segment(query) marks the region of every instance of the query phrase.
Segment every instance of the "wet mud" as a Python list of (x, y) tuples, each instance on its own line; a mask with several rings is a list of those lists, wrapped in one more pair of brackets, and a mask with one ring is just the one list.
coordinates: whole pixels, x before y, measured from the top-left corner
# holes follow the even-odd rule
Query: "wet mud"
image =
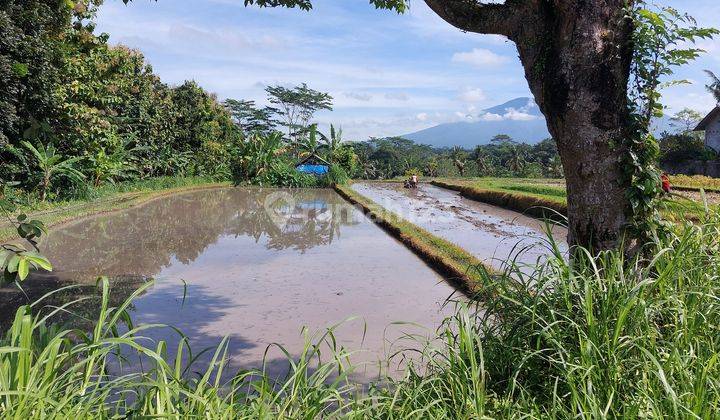
[(498, 269), (503, 269), (507, 260), (512, 259), (522, 265), (526, 265), (525, 271), (529, 270), (531, 265), (541, 262), (550, 254), (549, 239), (553, 239), (564, 253), (567, 249), (566, 241), (567, 231), (563, 226), (548, 225), (543, 221), (523, 215), (519, 213), (464, 198), (459, 193), (427, 184), (420, 184), (417, 189), (406, 189), (399, 183), (355, 183), (352, 187), (356, 191), (395, 213), (430, 232), (463, 248), (484, 262)]

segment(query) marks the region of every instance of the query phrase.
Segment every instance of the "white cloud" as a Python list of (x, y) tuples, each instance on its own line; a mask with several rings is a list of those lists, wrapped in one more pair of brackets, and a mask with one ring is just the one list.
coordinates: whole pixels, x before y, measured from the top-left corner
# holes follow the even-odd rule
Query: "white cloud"
[(491, 113), (485, 113), (480, 116), (481, 121), (501, 121), (505, 119), (502, 115)]
[(457, 111), (456, 113), (455, 111), (455, 116), (461, 119), (472, 118), (472, 116), (466, 113), (462, 113), (464, 112)]
[(517, 109), (512, 107), (504, 109), (503, 114), (486, 112), (480, 115), (479, 119), (483, 121), (502, 121), (506, 120), (515, 121), (530, 121), (539, 119), (540, 117), (531, 113), (533, 109), (538, 106), (530, 99), (527, 104)]
[(411, 98), (406, 93), (400, 92), (396, 92), (394, 93), (387, 93), (384, 95), (386, 99), (390, 100), (407, 101)]
[(427, 113), (421, 113), (416, 116), (416, 118), (420, 121), (427, 121), (429, 117)]
[(480, 48), (476, 48), (468, 52), (455, 53), (452, 58), (452, 61), (458, 63), (464, 63), (479, 67), (499, 66), (508, 62), (509, 61), (507, 57), (497, 54), (487, 49)]
[(479, 88), (467, 88), (462, 91), (458, 97), (461, 101), (469, 103), (475, 103), (484, 101), (487, 98), (483, 90)]
[(537, 119), (538, 117), (519, 110), (513, 108), (509, 108), (503, 116), (504, 119), (516, 121), (529, 121)]
[(345, 97), (365, 102), (369, 102), (372, 98), (372, 95), (366, 93), (352, 92), (345, 92), (344, 95)]

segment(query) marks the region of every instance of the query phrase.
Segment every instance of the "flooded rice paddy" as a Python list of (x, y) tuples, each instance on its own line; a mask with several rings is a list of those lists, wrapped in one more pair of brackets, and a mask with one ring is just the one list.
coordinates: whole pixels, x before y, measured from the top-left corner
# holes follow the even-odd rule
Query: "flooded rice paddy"
[[(543, 260), (549, 254), (547, 227), (544, 222), (515, 212), (464, 198), (459, 193), (427, 184), (420, 184), (417, 189), (406, 189), (399, 183), (373, 183), (353, 183), (353, 189), (422, 228), (465, 249), (482, 261), (500, 269), (504, 268), (503, 263), (511, 257), (521, 265), (531, 265)], [(566, 242), (567, 231), (564, 227), (551, 226), (552, 236), (564, 253), (567, 248)], [(530, 271), (529, 267), (523, 271)]]
[[(276, 345), (282, 346), (293, 356), (298, 356), (304, 347), (303, 326), (311, 332), (341, 323), (335, 332), (341, 346), (357, 351), (352, 361), (362, 366), (353, 378), (359, 381), (372, 380), (379, 371), (378, 363), (399, 348), (420, 345), (397, 341), (408, 334), (431, 337), (443, 319), (454, 310), (444, 304), (449, 297), (459, 298), (452, 286), (396, 240), (392, 238), (332, 190), (293, 190), (228, 188), (185, 193), (157, 199), (139, 207), (79, 220), (52, 230), (41, 244), (41, 251), (54, 263), (55, 271), (30, 278), (26, 291), (31, 299), (64, 285), (80, 286), (56, 295), (46, 303), (55, 306), (77, 299), (89, 299), (62, 315), (62, 321), (80, 325), (95, 317), (98, 304), (96, 278), (107, 275), (111, 282), (111, 304), (118, 305), (151, 277), (155, 283), (135, 301), (130, 311), (135, 324), (170, 324), (186, 334), (195, 352), (218, 345), (224, 337), (229, 337), (230, 370), (258, 368), (265, 364), (268, 374), (281, 376), (287, 367), (287, 358)], [(426, 185), (410, 192), (395, 184), (355, 183), (354, 189), (426, 229), (465, 248), (483, 260), (496, 262), (507, 257), (517, 246), (537, 244), (543, 236), (541, 222), (515, 213), (461, 198), (457, 193)], [(149, 340), (166, 340), (170, 349), (176, 348), (182, 337), (172, 328), (156, 328), (143, 333)], [(5, 321), (12, 315), (12, 308), (27, 301), (22, 294), (4, 287), (0, 291)], [(530, 264), (543, 256), (543, 247), (535, 247), (521, 257)], [(382, 365), (382, 370), (392, 375), (398, 364)], [(209, 352), (199, 360), (199, 370), (212, 357)], [(566, 232), (557, 227), (553, 233), (562, 240)]]
[[(296, 356), (303, 346), (302, 326), (313, 331), (345, 321), (336, 333), (342, 345), (361, 352), (354, 360), (368, 363), (367, 373), (378, 370), (371, 363), (386, 357), (396, 339), (406, 332), (430, 335), (451, 309), (441, 307), (455, 289), (401, 244), (389, 236), (331, 190), (272, 190), (235, 188), (194, 192), (158, 199), (139, 207), (82, 220), (51, 231), (40, 247), (55, 265), (55, 271), (36, 282), (50, 281), (54, 286), (70, 283), (86, 284), (83, 293), (92, 288), (97, 275), (110, 276), (113, 286), (113, 301), (118, 304), (148, 277), (157, 282), (133, 304), (131, 312), (135, 324), (170, 324), (187, 334), (194, 351), (217, 345), (224, 336), (230, 337), (231, 368), (259, 368), (265, 358), (270, 374), (281, 374), (286, 365), (283, 353), (275, 347), (265, 357), (266, 348), (276, 342)], [(143, 334), (155, 340), (167, 340), (174, 349), (181, 336), (166, 327)], [(415, 324), (391, 325), (396, 320)], [(77, 314), (90, 318), (93, 314)], [(71, 294), (64, 299), (77, 298)]]

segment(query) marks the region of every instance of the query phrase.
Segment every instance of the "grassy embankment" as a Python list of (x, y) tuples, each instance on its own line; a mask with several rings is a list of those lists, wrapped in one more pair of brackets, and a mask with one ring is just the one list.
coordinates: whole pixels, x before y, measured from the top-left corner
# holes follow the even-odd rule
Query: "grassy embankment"
[[(120, 210), (139, 205), (154, 199), (176, 193), (211, 188), (230, 186), (229, 182), (214, 182), (210, 179), (201, 177), (181, 178), (164, 177), (138, 181), (104, 186), (90, 190), (85, 199), (65, 201), (52, 201), (26, 200), (18, 209), (17, 213), (25, 213), (29, 216), (43, 221), (47, 227), (55, 226), (75, 219), (92, 215)], [(7, 240), (15, 237), (15, 229), (3, 220), (0, 220), (0, 240)]]
[(470, 294), (481, 293), (489, 275), (498, 275), (494, 270), (484, 265), (476, 258), (463, 249), (420, 228), (358, 193), (348, 186), (339, 185), (334, 188), (340, 195), (351, 203), (361, 207), (365, 214), (381, 227), (404, 244), (421, 258), (463, 289)]
[(457, 191), (467, 198), (483, 202), (523, 213), (535, 217), (557, 218), (558, 215), (567, 215), (567, 207), (564, 187), (548, 184), (544, 184), (539, 180), (507, 179), (494, 178), (468, 179), (456, 178), (458, 179), (438, 179), (431, 181), (433, 185)]
[[(567, 215), (567, 200), (563, 180), (547, 179), (489, 178), (439, 178), (432, 181), (433, 185), (458, 191), (467, 198), (488, 203), (520, 212), (537, 217), (554, 217), (558, 214)], [(702, 202), (674, 195), (671, 199), (665, 201), (666, 205), (665, 215), (668, 219), (677, 221), (682, 219), (699, 220), (705, 213), (705, 207)], [(680, 191), (699, 191), (702, 187), (705, 191), (712, 192), (720, 186), (720, 180), (703, 177), (694, 177), (678, 176), (670, 178), (674, 188)], [(710, 208), (717, 208), (716, 204), (710, 204)]]

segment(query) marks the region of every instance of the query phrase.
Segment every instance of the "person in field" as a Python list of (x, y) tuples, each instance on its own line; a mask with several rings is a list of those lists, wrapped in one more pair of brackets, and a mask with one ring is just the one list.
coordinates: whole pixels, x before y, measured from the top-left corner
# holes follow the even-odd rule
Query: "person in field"
[(668, 195), (671, 194), (671, 185), (670, 181), (669, 176), (666, 172), (661, 175), (662, 189), (666, 195)]
[(409, 178), (411, 179), (406, 180), (404, 184), (404, 187), (408, 189), (413, 189), (417, 188), (418, 180), (418, 175), (414, 174)]

